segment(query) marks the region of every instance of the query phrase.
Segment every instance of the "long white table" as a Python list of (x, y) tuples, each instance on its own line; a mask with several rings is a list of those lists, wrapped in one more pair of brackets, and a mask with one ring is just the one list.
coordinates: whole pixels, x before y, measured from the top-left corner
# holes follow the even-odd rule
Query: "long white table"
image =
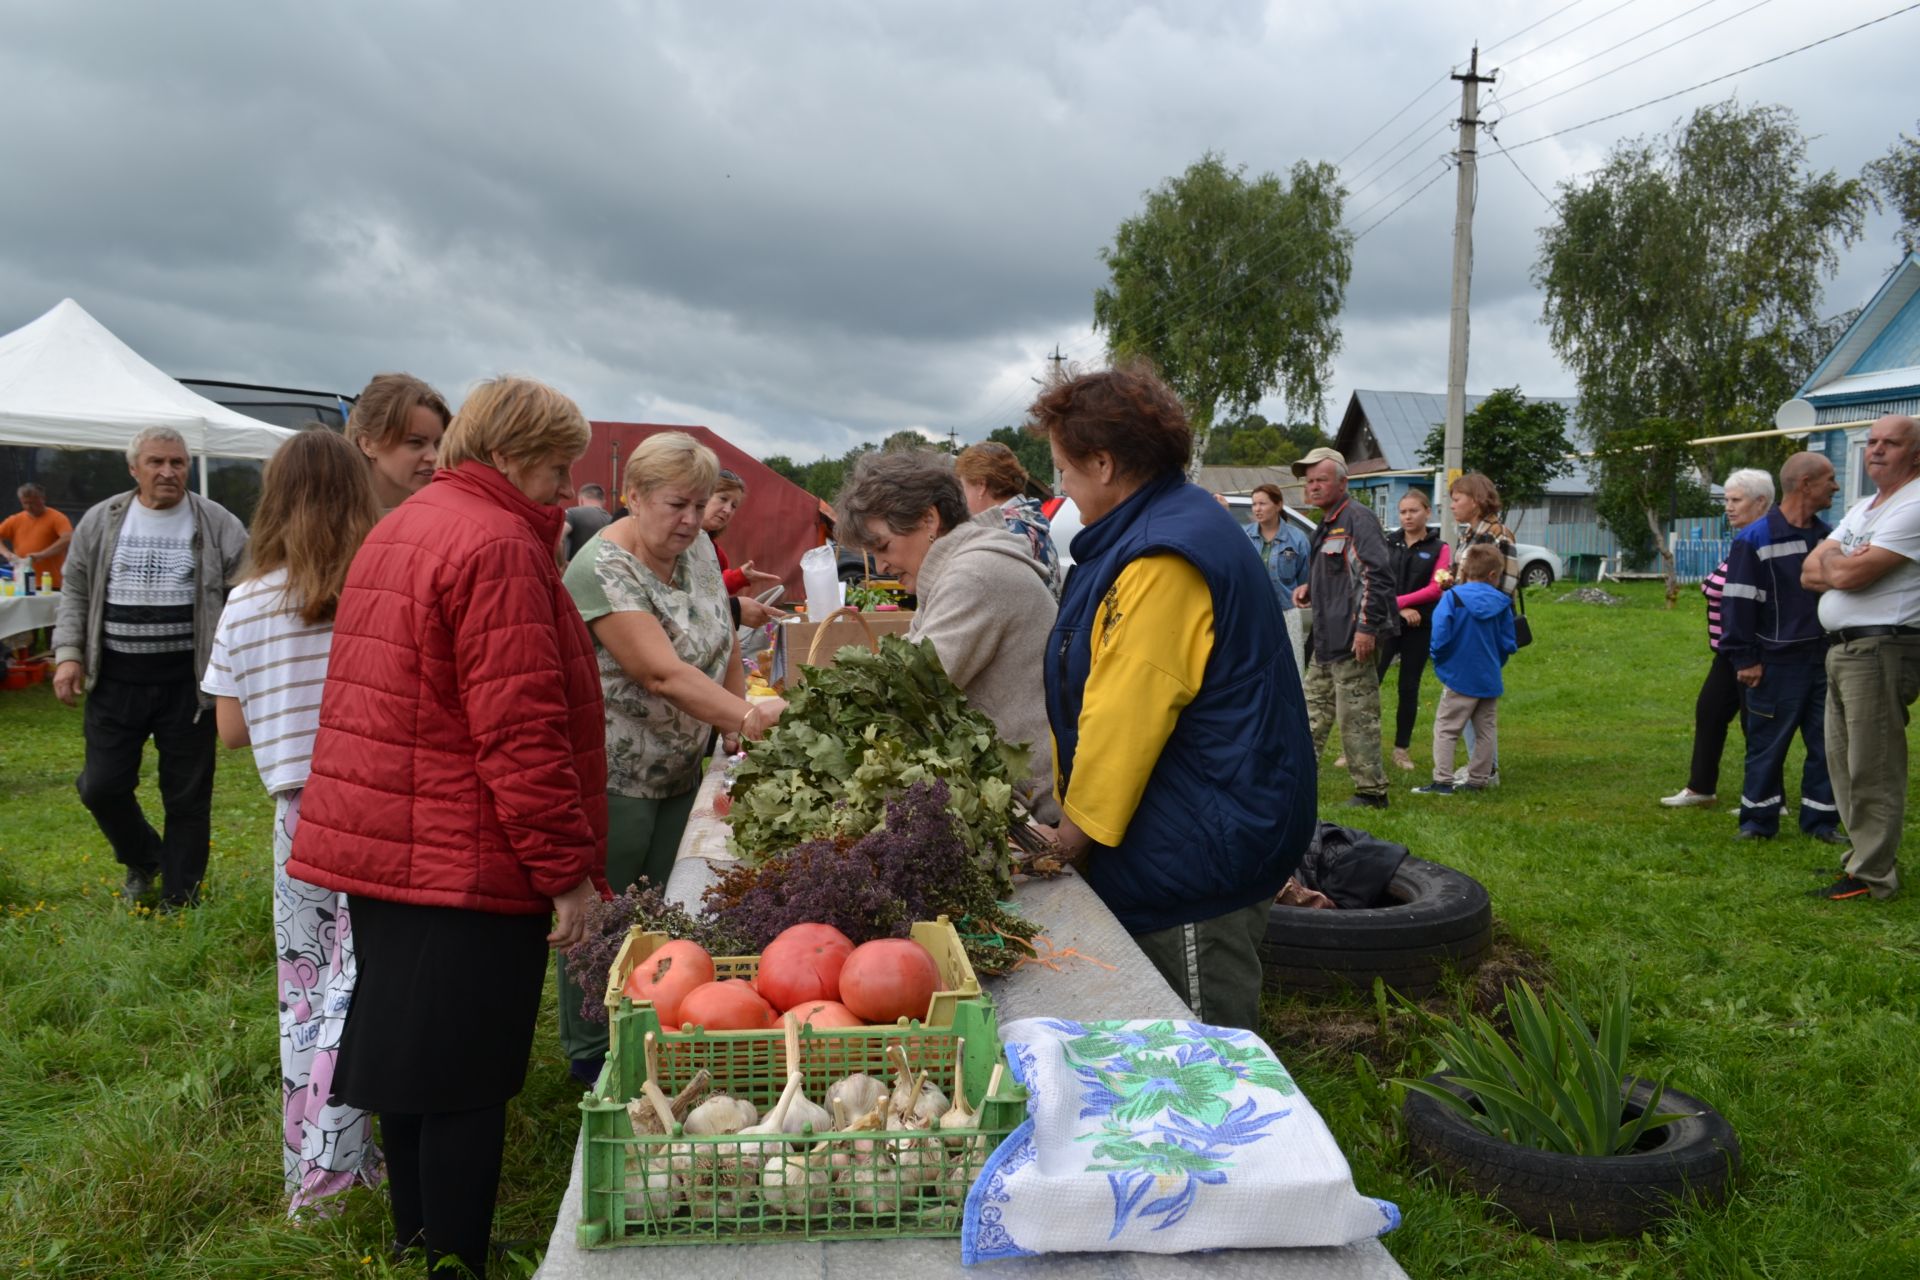
[[(1056, 1254), (963, 1267), (956, 1239), (909, 1239), (857, 1242), (622, 1247), (582, 1250), (575, 1242), (583, 1192), (581, 1146), (577, 1140), (573, 1173), (538, 1276), (545, 1280), (606, 1280), (643, 1275), (672, 1275), (677, 1280), (733, 1280), (749, 1274), (760, 1280), (871, 1280), (880, 1275), (912, 1276), (917, 1280), (1046, 1275), (1047, 1280), (1394, 1280), (1408, 1280), (1379, 1239), (1339, 1248), (1233, 1250), (1187, 1255), (1118, 1253)], [(1013, 897), (1019, 913), (1039, 925), (1056, 952), (1073, 951), (1102, 963), (1063, 961), (1059, 971), (1031, 965), (985, 982), (1005, 1023), (1024, 1017), (1188, 1019), (1192, 1014), (1083, 880), (1072, 874), (1058, 879), (1022, 883)], [(695, 909), (719, 862), (731, 861), (725, 824), (712, 810), (723, 779), (717, 764), (704, 779), (668, 885), (669, 898)]]
[(0, 596), (0, 645), (9, 645), (13, 637), (54, 625), (60, 598), (59, 592), (26, 596)]

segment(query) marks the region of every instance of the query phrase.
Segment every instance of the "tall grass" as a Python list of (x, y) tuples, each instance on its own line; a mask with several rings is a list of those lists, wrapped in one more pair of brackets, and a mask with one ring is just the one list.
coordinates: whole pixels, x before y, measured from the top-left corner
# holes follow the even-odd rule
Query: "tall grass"
[[(1520, 1233), (1470, 1195), (1450, 1193), (1415, 1168), (1400, 1139), (1396, 1093), (1381, 1077), (1431, 1069), (1411, 1019), (1377, 1013), (1369, 996), (1331, 1002), (1275, 997), (1276, 1027), (1375, 1024), (1358, 1062), (1350, 1042), (1283, 1036), (1286, 1060), (1340, 1139), (1362, 1190), (1400, 1202), (1407, 1219), (1386, 1244), (1413, 1277), (1890, 1277), (1920, 1275), (1920, 1104), (1912, 1083), (1920, 1049), (1920, 918), (1912, 901), (1826, 903), (1802, 896), (1836, 851), (1790, 834), (1768, 844), (1734, 843), (1731, 809), (1664, 811), (1654, 801), (1684, 782), (1693, 697), (1706, 660), (1698, 599), (1668, 614), (1653, 588), (1630, 587), (1619, 609), (1529, 601), (1538, 642), (1512, 660), (1501, 718), (1502, 788), (1435, 800), (1406, 793), (1424, 774), (1399, 774), (1389, 812), (1340, 812), (1425, 856), (1465, 869), (1489, 886), (1504, 938), (1544, 958), (1552, 983), (1591, 1002), (1623, 977), (1633, 984), (1633, 1066), (1715, 1103), (1740, 1130), (1746, 1164), (1732, 1203), (1717, 1212), (1692, 1210), (1642, 1240), (1558, 1245)], [(414, 1274), (387, 1261), (388, 1217), (378, 1194), (354, 1192), (334, 1220), (289, 1224), (281, 1185), (267, 803), (245, 754), (223, 755), (216, 789), (215, 848), (206, 904), (167, 919), (133, 913), (114, 896), (122, 875), (72, 789), (81, 759), (79, 713), (56, 705), (44, 687), (0, 696), (0, 1276), (303, 1277)], [(545, 1240), (565, 1187), (577, 1120), (547, 1001), (526, 1090), (514, 1105), (496, 1236)], [(1435, 691), (1430, 679), (1413, 752), (1425, 765)], [(1347, 795), (1345, 774), (1322, 766), (1326, 811)], [(1738, 793), (1738, 733), (1722, 772), (1722, 795)]]

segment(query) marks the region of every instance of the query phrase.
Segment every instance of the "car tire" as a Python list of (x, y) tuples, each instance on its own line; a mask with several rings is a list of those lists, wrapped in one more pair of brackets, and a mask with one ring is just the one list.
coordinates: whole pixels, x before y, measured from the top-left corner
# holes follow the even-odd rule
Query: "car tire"
[[(1581, 1240), (1636, 1236), (1688, 1199), (1709, 1206), (1723, 1203), (1740, 1164), (1740, 1146), (1731, 1124), (1713, 1108), (1689, 1095), (1669, 1088), (1661, 1096), (1659, 1110), (1696, 1113), (1649, 1132), (1640, 1149), (1621, 1156), (1573, 1156), (1517, 1145), (1482, 1132), (1452, 1108), (1409, 1090), (1402, 1111), (1409, 1145), (1416, 1156), (1508, 1211), (1529, 1230), (1542, 1235)], [(1629, 1115), (1643, 1109), (1652, 1094), (1650, 1083), (1630, 1080), (1626, 1094)], [(1432, 1075), (1427, 1080), (1471, 1100), (1471, 1091)]]
[(1529, 588), (1544, 589), (1550, 587), (1555, 580), (1552, 568), (1546, 561), (1538, 560), (1527, 563), (1522, 570), (1520, 578), (1521, 585)]
[(1451, 972), (1469, 972), (1478, 967), (1491, 948), (1492, 914), (1487, 889), (1464, 873), (1411, 855), (1404, 860), (1387, 889), (1388, 906), (1330, 911), (1273, 904), (1261, 948), (1265, 985), (1275, 991), (1325, 993), (1347, 989), (1370, 990), (1375, 978), (1406, 995), (1427, 995)]

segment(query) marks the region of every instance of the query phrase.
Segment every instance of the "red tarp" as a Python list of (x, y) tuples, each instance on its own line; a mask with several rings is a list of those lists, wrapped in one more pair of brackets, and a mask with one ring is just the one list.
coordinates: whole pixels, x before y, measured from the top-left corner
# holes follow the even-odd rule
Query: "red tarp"
[(691, 435), (716, 453), (722, 467), (739, 475), (746, 485), (745, 501), (727, 531), (718, 540), (735, 567), (751, 559), (756, 569), (780, 575), (794, 598), (802, 594), (799, 560), (802, 552), (824, 541), (823, 512), (830, 520), (830, 509), (811, 494), (764, 466), (760, 461), (705, 427), (594, 421), (589, 451), (572, 468), (576, 485), (600, 483), (610, 495), (609, 508), (616, 506), (620, 487), (619, 476), (633, 449), (648, 436), (665, 431), (679, 431)]

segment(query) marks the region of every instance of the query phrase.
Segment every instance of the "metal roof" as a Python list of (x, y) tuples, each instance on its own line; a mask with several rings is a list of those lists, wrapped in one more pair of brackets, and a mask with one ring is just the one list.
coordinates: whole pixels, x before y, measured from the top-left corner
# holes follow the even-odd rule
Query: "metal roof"
[(1824, 400), (1871, 391), (1883, 392), (1920, 385), (1920, 255), (1910, 255), (1893, 270), (1872, 299), (1799, 390), (1798, 395), (1819, 404)]
[[(1434, 426), (1445, 421), (1446, 397), (1441, 393), (1355, 390), (1342, 420), (1335, 443), (1352, 461), (1361, 429), (1370, 433), (1372, 445), (1392, 469), (1418, 468), (1418, 456)], [(1596, 491), (1586, 461), (1575, 460), (1572, 472), (1548, 483), (1546, 492), (1551, 495), (1584, 495)], [(1577, 415), (1579, 400), (1575, 397), (1526, 397), (1531, 402), (1555, 403), (1567, 409), (1570, 427)], [(1479, 393), (1465, 396), (1465, 410), (1469, 414), (1488, 397)]]

